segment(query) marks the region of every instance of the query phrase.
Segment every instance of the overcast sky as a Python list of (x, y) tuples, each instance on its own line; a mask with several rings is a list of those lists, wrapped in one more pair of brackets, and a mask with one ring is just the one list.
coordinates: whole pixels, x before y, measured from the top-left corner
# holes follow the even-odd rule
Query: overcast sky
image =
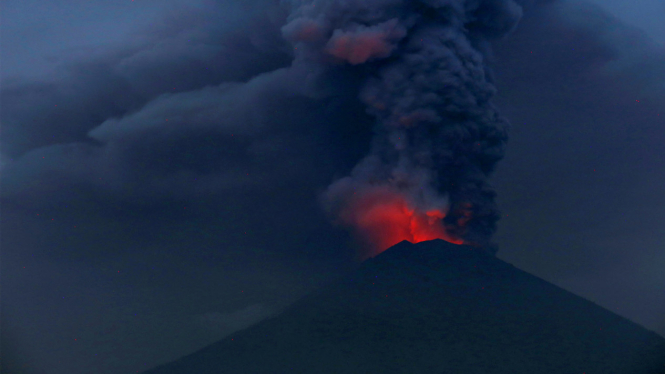
[[(319, 199), (330, 183), (344, 176), (369, 152), (374, 121), (358, 98), (355, 72), (335, 69), (315, 90), (303, 69), (291, 67), (297, 52), (281, 34), (289, 13), (272, 0), (168, 1), (8, 1), (3, 2), (0, 167), (2, 178), (2, 364), (34, 374), (131, 373), (178, 358), (272, 314), (354, 264), (356, 245), (350, 232), (332, 224)], [(592, 1), (522, 1), (523, 16), (513, 34), (492, 43), (496, 108), (512, 123), (505, 155), (492, 178), (502, 216), (494, 238), (499, 246), (498, 257), (665, 336), (665, 175), (665, 10), (665, 0), (598, 0)]]

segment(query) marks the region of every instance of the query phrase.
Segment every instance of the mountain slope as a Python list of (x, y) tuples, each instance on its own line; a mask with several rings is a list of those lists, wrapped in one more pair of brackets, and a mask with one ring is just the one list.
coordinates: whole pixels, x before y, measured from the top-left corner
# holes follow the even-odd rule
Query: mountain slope
[(472, 247), (453, 245), (440, 239), (416, 244), (402, 242), (364, 263), (356, 272), (300, 300), (283, 313), (171, 363), (149, 370), (146, 374), (279, 373), (388, 373), (485, 374), (489, 373), (586, 374), (636, 373), (655, 374), (665, 373), (665, 339), (628, 320)]

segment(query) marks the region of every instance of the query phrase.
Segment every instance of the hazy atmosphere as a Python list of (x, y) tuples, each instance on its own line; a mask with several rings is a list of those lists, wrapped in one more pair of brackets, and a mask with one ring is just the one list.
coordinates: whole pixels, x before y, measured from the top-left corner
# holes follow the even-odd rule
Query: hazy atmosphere
[[(417, 28), (418, 19), (399, 13), (376, 14), (360, 4), (400, 4), (398, 0), (337, 1), (263, 0), (66, 1), (8, 0), (3, 3), (0, 165), (1, 191), (2, 363), (7, 373), (50, 374), (135, 373), (181, 357), (275, 313), (383, 248), (354, 210), (368, 200), (399, 199), (393, 192), (399, 190), (428, 218), (443, 219), (446, 233), (422, 233), (486, 246), (501, 259), (665, 336), (665, 45), (665, 0), (550, 0), (480, 1), (493, 15), (477, 21), (469, 42), (448, 30)], [(423, 102), (450, 98), (450, 118), (464, 118), (467, 124), (435, 138), (393, 129), (419, 121), (440, 121)], [(438, 89), (436, 98), (425, 91), (433, 76), (427, 65), (443, 61), (456, 68), (456, 60), (427, 43), (439, 38), (469, 61), (444, 80), (467, 91)], [(394, 18), (373, 26), (345, 26), (344, 11), (354, 7), (368, 19)], [(380, 65), (403, 50), (427, 51), (432, 59), (407, 58)], [(442, 140), (470, 134), (463, 146)], [(436, 156), (445, 169), (420, 161)], [(416, 65), (421, 73), (411, 80), (406, 73)], [(393, 93), (409, 84), (409, 98)], [(423, 39), (404, 39), (415, 29)], [(403, 143), (405, 133), (421, 142)], [(333, 36), (322, 45), (323, 31)], [(440, 185), (456, 185), (441, 193)]]

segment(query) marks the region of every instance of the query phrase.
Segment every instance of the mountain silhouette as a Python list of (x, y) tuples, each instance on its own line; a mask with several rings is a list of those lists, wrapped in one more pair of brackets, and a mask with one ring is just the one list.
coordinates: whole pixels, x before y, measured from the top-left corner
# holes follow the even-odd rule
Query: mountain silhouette
[(149, 370), (144, 374), (212, 374), (224, 373), (393, 374), (504, 374), (629, 374), (665, 374), (665, 339), (641, 326), (473, 247), (433, 240), (414, 244), (405, 241), (364, 262), (353, 272), (296, 302), (282, 313), (173, 362)]

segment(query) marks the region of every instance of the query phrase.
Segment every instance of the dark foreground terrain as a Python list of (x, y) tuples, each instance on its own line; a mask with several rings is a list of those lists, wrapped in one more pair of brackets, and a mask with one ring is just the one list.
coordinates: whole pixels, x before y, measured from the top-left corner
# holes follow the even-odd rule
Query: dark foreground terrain
[(300, 300), (283, 313), (171, 363), (149, 370), (145, 374), (284, 373), (377, 374), (401, 373), (406, 374), (517, 374), (521, 373), (538, 374), (665, 374), (665, 339), (650, 331), (595, 304), (514, 267), (475, 248), (435, 240), (416, 244), (402, 242), (364, 263), (356, 272)]

